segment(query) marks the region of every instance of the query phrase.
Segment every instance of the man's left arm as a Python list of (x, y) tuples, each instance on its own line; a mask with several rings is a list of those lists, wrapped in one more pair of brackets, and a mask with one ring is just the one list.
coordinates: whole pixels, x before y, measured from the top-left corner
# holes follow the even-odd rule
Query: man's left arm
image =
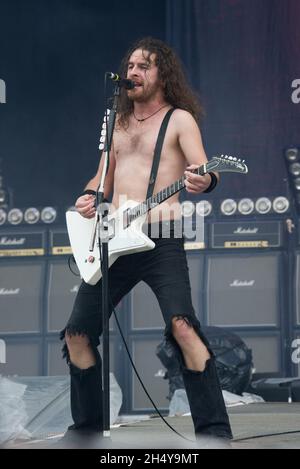
[[(185, 180), (186, 189), (189, 193), (196, 194), (202, 193), (208, 189), (212, 182), (212, 178), (208, 173), (204, 176), (200, 176), (192, 172), (193, 170), (206, 163), (207, 163), (207, 159), (203, 145), (200, 129), (192, 115), (186, 111), (178, 110), (176, 117), (176, 122), (178, 133), (179, 144), (188, 164), (185, 174), (186, 179)], [(218, 180), (220, 179), (218, 173), (214, 173)]]

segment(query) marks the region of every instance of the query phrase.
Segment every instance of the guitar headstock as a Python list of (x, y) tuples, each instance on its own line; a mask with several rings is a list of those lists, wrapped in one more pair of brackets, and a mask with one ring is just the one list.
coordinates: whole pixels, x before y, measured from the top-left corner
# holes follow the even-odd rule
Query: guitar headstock
[(108, 108), (104, 117), (102, 125), (99, 148), (100, 151), (103, 151), (105, 147), (106, 138), (107, 130), (107, 121), (109, 117), (110, 111)]
[(211, 159), (208, 163), (206, 168), (207, 172), (214, 170), (218, 172), (234, 172), (244, 174), (248, 174), (248, 168), (244, 160), (239, 159), (232, 156), (225, 155), (221, 155), (220, 157), (216, 156)]

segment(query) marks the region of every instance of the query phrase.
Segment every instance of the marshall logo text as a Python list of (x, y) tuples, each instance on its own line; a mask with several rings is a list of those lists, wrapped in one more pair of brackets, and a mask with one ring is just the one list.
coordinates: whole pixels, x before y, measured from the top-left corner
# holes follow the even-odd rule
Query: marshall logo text
[(20, 246), (25, 244), (26, 238), (11, 238), (3, 236), (0, 239), (0, 246)]
[(253, 287), (255, 284), (255, 280), (248, 281), (234, 280), (230, 285), (230, 287)]
[(0, 287), (0, 295), (6, 296), (7, 295), (18, 295), (20, 292), (20, 288), (12, 289), (13, 288), (9, 289), (5, 288), (1, 287), (3, 288)]
[(259, 228), (246, 228), (238, 227), (234, 232), (234, 234), (242, 234), (242, 235), (257, 234), (259, 232)]

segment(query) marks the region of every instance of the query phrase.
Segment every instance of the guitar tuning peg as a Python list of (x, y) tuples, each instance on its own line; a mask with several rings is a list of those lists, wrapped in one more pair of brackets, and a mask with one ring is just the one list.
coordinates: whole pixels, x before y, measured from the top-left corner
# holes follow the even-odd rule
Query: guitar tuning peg
[(99, 146), (99, 150), (102, 150), (100, 151), (104, 150), (104, 145), (101, 143)]

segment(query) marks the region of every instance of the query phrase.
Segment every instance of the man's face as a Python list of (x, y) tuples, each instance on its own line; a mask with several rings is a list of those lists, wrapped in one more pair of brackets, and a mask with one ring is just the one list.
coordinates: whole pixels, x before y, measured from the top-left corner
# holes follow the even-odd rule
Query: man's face
[(129, 59), (127, 73), (127, 78), (133, 81), (136, 85), (134, 89), (128, 91), (128, 95), (129, 99), (139, 102), (147, 102), (153, 98), (161, 88), (161, 84), (158, 75), (158, 68), (155, 62), (156, 54), (152, 53), (149, 57), (149, 52), (141, 49), (135, 50)]

